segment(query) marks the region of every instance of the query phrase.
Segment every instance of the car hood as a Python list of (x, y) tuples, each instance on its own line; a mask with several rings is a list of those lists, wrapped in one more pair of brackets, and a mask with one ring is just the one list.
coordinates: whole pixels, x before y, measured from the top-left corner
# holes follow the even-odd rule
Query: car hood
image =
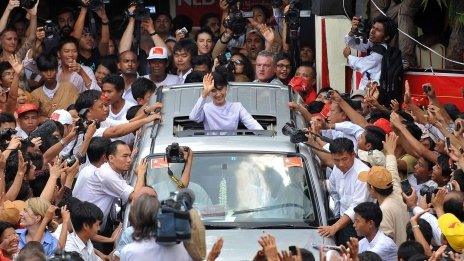
[(334, 245), (333, 241), (319, 236), (316, 229), (236, 229), (232, 230), (206, 230), (206, 241), (207, 249), (210, 250), (217, 239), (222, 237), (224, 241), (221, 253), (217, 260), (251, 260), (261, 248), (257, 240), (264, 234), (272, 234), (276, 239), (277, 247), (279, 251), (284, 250), (288, 250), (289, 246), (294, 245), (300, 248), (305, 248), (312, 252), (315, 257), (315, 260), (319, 260), (319, 255), (318, 250), (313, 249), (312, 244), (327, 244)]

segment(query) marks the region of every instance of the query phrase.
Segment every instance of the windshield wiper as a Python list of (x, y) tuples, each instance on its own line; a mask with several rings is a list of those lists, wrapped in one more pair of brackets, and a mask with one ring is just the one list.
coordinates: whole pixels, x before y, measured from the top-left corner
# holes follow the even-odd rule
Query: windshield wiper
[(208, 229), (235, 229), (239, 227), (236, 225), (223, 224), (217, 223), (213, 224), (209, 223), (210, 224), (204, 224), (205, 228)]
[(263, 224), (255, 226), (249, 227), (252, 229), (283, 229), (287, 228), (294, 229), (318, 229), (316, 228), (318, 227), (305, 224), (272, 224), (262, 225)]
[(275, 209), (279, 209), (289, 207), (295, 207), (300, 208), (304, 210), (304, 207), (300, 205), (292, 203), (284, 203), (286, 204), (281, 204), (270, 206), (268, 206), (252, 209), (238, 210), (234, 211), (232, 215), (241, 214), (251, 213), (256, 212), (266, 211)]

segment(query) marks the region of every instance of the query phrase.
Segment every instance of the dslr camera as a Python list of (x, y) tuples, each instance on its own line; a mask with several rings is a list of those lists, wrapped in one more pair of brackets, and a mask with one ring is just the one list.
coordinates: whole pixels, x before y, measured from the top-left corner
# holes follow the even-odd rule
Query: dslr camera
[(294, 123), (292, 122), (287, 122), (282, 129), (282, 133), (287, 136), (290, 136), (290, 140), (291, 142), (296, 144), (297, 143), (305, 142), (309, 139), (305, 136), (308, 132), (303, 130), (297, 129), (296, 128)]
[(84, 119), (81, 116), (77, 122), (76, 123), (77, 131), (78, 135), (80, 133), (85, 133), (90, 125), (94, 122), (96, 122), (96, 127), (97, 129), (100, 128), (100, 122), (96, 121), (92, 121)]
[(130, 5), (135, 5), (136, 7), (132, 15), (131, 16), (135, 18), (137, 21), (141, 21), (152, 18), (150, 16), (150, 9), (145, 7), (144, 2), (144, 0), (135, 0), (130, 3)]
[(66, 166), (70, 167), (71, 166), (75, 164), (77, 160), (77, 158), (73, 155), (66, 155), (62, 157), (63, 161), (67, 162), (66, 163)]
[(237, 39), (239, 37), (245, 33), (246, 31), (247, 20), (243, 15), (242, 11), (238, 8), (238, 3), (241, 3), (241, 0), (229, 0), (227, 1), (230, 11), (229, 9), (229, 14), (226, 19), (224, 19), (223, 23), (224, 27), (229, 29), (231, 30), (233, 34), (233, 38)]
[(189, 211), (193, 204), (193, 199), (189, 196), (189, 192), (180, 191), (182, 192), (171, 192), (171, 195), (168, 199), (161, 201), (159, 211), (156, 220), (157, 224), (156, 237), (157, 242), (162, 245), (169, 245), (176, 244), (191, 238), (191, 233), (190, 216)]
[(185, 161), (183, 151), (188, 151), (189, 149), (188, 147), (184, 146), (179, 146), (179, 144), (174, 142), (170, 145), (166, 147), (166, 154), (167, 162), (170, 163), (185, 163)]
[(432, 195), (437, 193), (438, 189), (438, 188), (434, 186), (422, 185), (420, 189), (420, 194), (421, 196), (425, 196), (426, 198), (427, 203), (430, 203), (432, 198)]
[(27, 9), (32, 9), (36, 4), (38, 0), (20, 0), (20, 7)]
[(50, 39), (59, 34), (59, 29), (57, 25), (52, 21), (50, 20), (46, 20), (43, 26), (43, 29), (45, 33), (45, 37)]

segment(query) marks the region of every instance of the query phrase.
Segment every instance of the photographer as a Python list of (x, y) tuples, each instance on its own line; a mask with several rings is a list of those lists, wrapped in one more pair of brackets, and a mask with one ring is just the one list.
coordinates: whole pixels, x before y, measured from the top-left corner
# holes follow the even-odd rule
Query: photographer
[[(392, 40), (396, 33), (397, 27), (394, 21), (387, 17), (379, 16), (372, 21), (373, 25), (368, 35), (360, 36), (369, 39), (356, 39), (356, 34), (359, 34), (358, 30), (360, 25), (361, 20), (357, 17), (353, 17), (351, 31), (345, 37), (345, 42), (347, 46), (343, 51), (344, 58), (347, 58), (348, 65), (354, 70), (362, 73), (362, 79), (359, 85), (358, 89), (364, 90), (367, 89), (368, 83), (370, 81), (380, 82), (382, 67), (383, 50), (389, 48), (389, 42)], [(351, 51), (350, 47), (362, 52), (370, 51), (369, 55), (362, 57), (358, 57), (351, 55)], [(362, 40), (367, 40), (367, 42), (363, 44)], [(366, 28), (360, 28), (366, 30)]]
[(156, 196), (148, 195), (143, 195), (137, 199), (131, 207), (129, 218), (134, 229), (132, 236), (134, 241), (123, 248), (121, 252), (121, 261), (140, 260), (147, 260), (148, 257), (155, 260), (192, 260), (183, 244), (176, 244), (167, 246), (161, 245), (156, 242), (155, 233), (157, 226), (156, 218), (160, 204)]

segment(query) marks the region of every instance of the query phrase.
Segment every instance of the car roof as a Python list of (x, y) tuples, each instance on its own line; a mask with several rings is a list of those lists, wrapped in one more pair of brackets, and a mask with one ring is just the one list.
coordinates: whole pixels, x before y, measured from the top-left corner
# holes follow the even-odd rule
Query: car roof
[[(201, 83), (186, 84), (162, 88), (162, 94), (152, 97), (151, 104), (157, 99), (163, 102), (162, 112), (163, 116), (163, 120), (161, 124), (154, 127), (157, 130), (145, 131), (140, 143), (143, 156), (150, 154), (150, 145), (154, 145), (153, 154), (165, 153), (165, 147), (175, 141), (182, 146), (190, 146), (195, 152), (218, 151), (224, 150), (231, 151), (295, 152), (295, 146), (289, 141), (289, 137), (282, 134), (281, 130), (284, 125), (291, 120), (291, 115), (287, 105), (289, 101), (289, 91), (287, 86), (271, 84), (255, 83), (246, 83), (230, 83), (228, 88), (227, 101), (232, 102), (241, 102), (248, 112), (255, 117), (274, 118), (273, 135), (250, 135), (218, 136), (204, 135), (183, 137), (185, 136), (173, 135), (177, 130), (175, 126), (175, 120), (181, 118), (187, 118), (201, 93), (203, 87)], [(155, 144), (150, 143), (155, 136)]]

